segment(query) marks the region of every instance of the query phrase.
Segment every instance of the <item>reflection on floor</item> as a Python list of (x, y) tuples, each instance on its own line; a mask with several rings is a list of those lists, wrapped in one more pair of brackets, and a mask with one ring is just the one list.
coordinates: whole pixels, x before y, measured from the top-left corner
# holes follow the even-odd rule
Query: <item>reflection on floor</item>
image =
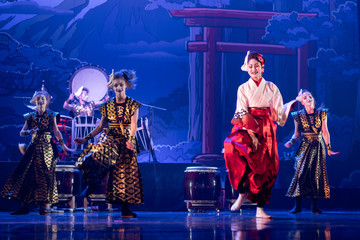
[(360, 225), (360, 211), (350, 211), (345, 212), (339, 211), (325, 212), (319, 216), (306, 212), (290, 216), (286, 211), (267, 211), (275, 218), (271, 220), (258, 219), (254, 217), (255, 212), (252, 210), (244, 210), (242, 214), (236, 213), (211, 211), (204, 213), (170, 212), (137, 212), (139, 218), (129, 219), (120, 219), (120, 212), (97, 211), (92, 213), (77, 212), (53, 213), (41, 216), (36, 212), (32, 212), (28, 215), (13, 216), (6, 212), (0, 212), (0, 239), (70, 239), (124, 239), (128, 240), (147, 239), (234, 239), (242, 240), (247, 239), (320, 239), (359, 239)]

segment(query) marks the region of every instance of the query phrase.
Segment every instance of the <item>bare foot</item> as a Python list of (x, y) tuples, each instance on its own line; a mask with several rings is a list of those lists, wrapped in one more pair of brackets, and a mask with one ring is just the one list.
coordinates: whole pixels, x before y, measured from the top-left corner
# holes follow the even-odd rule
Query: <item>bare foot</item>
[(230, 210), (232, 211), (236, 211), (240, 209), (241, 206), (246, 199), (245, 193), (241, 194), (240, 193), (235, 203), (232, 205)]
[(267, 219), (274, 218), (266, 213), (265, 212), (263, 208), (257, 207), (256, 214), (256, 218), (265, 218)]

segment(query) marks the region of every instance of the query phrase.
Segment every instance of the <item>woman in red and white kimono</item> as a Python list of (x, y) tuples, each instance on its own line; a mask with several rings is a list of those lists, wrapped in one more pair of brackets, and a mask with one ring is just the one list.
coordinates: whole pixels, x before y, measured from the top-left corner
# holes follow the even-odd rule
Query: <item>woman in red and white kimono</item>
[(237, 96), (237, 105), (234, 117), (231, 122), (234, 126), (230, 135), (224, 140), (224, 155), (227, 168), (229, 172), (229, 179), (232, 186), (239, 191), (239, 196), (235, 203), (231, 206), (231, 211), (235, 211), (239, 209), (246, 198), (257, 204), (256, 217), (267, 218), (272, 217), (263, 211), (264, 204), (269, 202), (270, 196), (278, 174), (279, 162), (276, 134), (277, 125), (274, 122), (281, 126), (285, 124), (289, 113), (296, 101), (296, 99), (284, 105), (281, 93), (278, 88), (274, 83), (266, 81), (262, 76), (264, 69), (265, 60), (261, 54), (248, 51), (244, 64), (241, 69), (248, 72), (250, 79), (246, 82), (239, 86)]

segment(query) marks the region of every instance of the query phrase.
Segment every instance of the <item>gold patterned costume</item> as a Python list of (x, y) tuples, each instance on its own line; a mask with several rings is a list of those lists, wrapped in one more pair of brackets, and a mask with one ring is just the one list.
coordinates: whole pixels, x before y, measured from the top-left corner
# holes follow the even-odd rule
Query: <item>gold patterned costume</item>
[(330, 191), (326, 166), (326, 147), (323, 140), (321, 130), (323, 121), (326, 117), (328, 110), (326, 109), (316, 109), (313, 114), (307, 114), (304, 109), (297, 112), (293, 112), (292, 115), (295, 120), (299, 125), (299, 130), (301, 133), (302, 141), (297, 151), (295, 158), (295, 173), (286, 196), (293, 197), (318, 198), (330, 198)]
[(54, 203), (58, 202), (58, 196), (56, 182), (55, 170), (58, 157), (58, 150), (55, 143), (52, 138), (51, 132), (54, 122), (53, 120), (57, 113), (49, 111), (45, 111), (42, 116), (36, 112), (32, 112), (24, 115), (29, 129), (39, 129), (36, 133), (32, 135), (31, 142), (17, 167), (4, 186), (1, 195), (6, 198), (20, 200), (27, 204), (34, 203)]
[(101, 135), (97, 144), (89, 144), (77, 161), (76, 166), (83, 171), (83, 181), (86, 184), (99, 184), (110, 170), (106, 196), (106, 202), (116, 204), (120, 204), (124, 203), (131, 204), (142, 204), (144, 200), (143, 195), (143, 191), (142, 180), (137, 161), (137, 155), (140, 150), (136, 139), (133, 140), (135, 148), (133, 151), (126, 148), (126, 143), (129, 139), (130, 134), (131, 118), (135, 112), (142, 104), (128, 97), (123, 104), (117, 104), (114, 98), (109, 99), (107, 102), (100, 106), (100, 111), (103, 117), (107, 119), (109, 123), (109, 128), (104, 130)]

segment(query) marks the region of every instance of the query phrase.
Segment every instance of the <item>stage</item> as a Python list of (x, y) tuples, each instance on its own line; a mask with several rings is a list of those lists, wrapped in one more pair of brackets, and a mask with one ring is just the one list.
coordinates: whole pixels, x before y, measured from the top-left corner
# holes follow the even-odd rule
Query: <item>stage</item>
[(89, 213), (80, 212), (68, 213), (49, 213), (43, 217), (34, 211), (28, 215), (12, 216), (7, 212), (0, 212), (0, 239), (79, 239), (124, 239), (128, 240), (147, 239), (238, 239), (328, 239), (359, 239), (360, 223), (360, 212), (348, 211), (326, 211), (320, 215), (314, 215), (307, 211), (292, 216), (285, 211), (267, 211), (275, 218), (271, 220), (256, 219), (254, 209), (243, 209), (242, 214), (225, 211), (218, 213), (211, 211), (204, 213), (170, 212), (155, 212), (137, 211), (138, 218), (130, 219), (120, 219), (120, 211), (110, 212), (104, 211)]

